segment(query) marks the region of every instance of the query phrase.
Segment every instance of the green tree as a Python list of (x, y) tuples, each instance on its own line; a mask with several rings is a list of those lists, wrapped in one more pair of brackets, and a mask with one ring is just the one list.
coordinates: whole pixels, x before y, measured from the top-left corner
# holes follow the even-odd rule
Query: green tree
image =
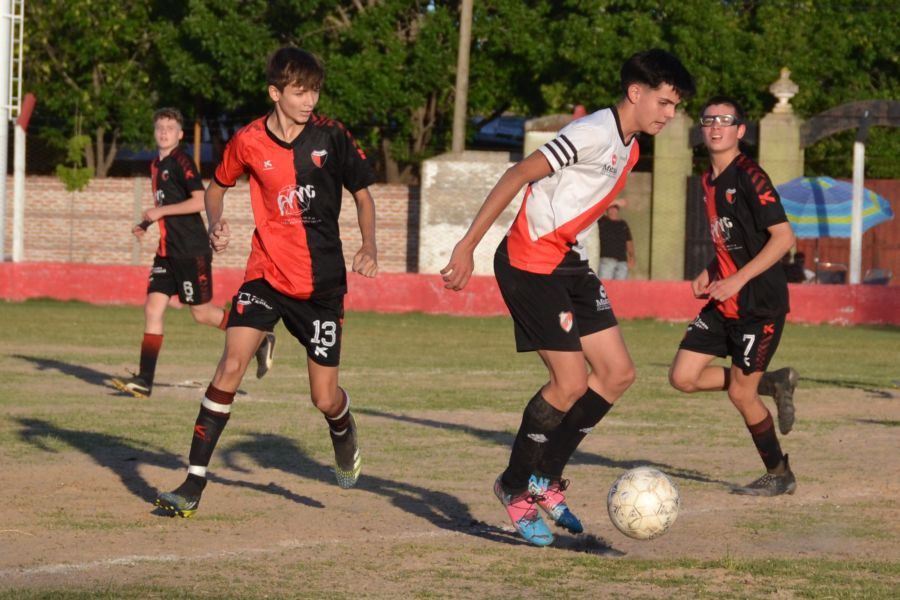
[(147, 2), (99, 2), (95, 0), (44, 0), (26, 3), (27, 40), (25, 72), (28, 85), (40, 100), (42, 109), (56, 116), (65, 126), (47, 133), (48, 140), (62, 147), (66, 142), (64, 132), (75, 129), (75, 114), (79, 114), (91, 142), (84, 149), (87, 166), (100, 178), (106, 175), (121, 144), (145, 139), (146, 121), (156, 96), (146, 58), (152, 44), (152, 36), (146, 26), (149, 14)]
[(224, 114), (254, 115), (266, 111), (265, 82), (266, 57), (279, 44), (272, 26), (278, 22), (275, 3), (258, 0), (235, 2), (231, 0), (192, 0), (188, 2), (161, 0), (156, 2), (152, 15), (156, 54), (159, 58), (160, 72), (157, 82), (162, 103), (178, 106), (189, 116), (192, 110), (195, 118)]

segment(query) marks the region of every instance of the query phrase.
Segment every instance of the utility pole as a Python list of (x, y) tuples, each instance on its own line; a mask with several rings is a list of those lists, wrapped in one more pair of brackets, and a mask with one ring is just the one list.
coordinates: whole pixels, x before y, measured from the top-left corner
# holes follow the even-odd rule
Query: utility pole
[(868, 133), (870, 117), (868, 109), (864, 114), (858, 130), (853, 149), (853, 184), (851, 211), (851, 224), (849, 284), (859, 284), (861, 280), (862, 246), (862, 235), (864, 180), (865, 149)]
[(459, 44), (457, 65), (452, 138), (452, 152), (457, 153), (463, 152), (465, 148), (465, 140), (469, 75), (469, 66), (473, 5), (473, 0), (461, 0)]
[(10, 88), (10, 54), (11, 46), (10, 42), (11, 26), (11, 0), (0, 0), (0, 262), (6, 261), (5, 248), (6, 210), (7, 203), (6, 184), (8, 165), (10, 108), (8, 104), (7, 92)]

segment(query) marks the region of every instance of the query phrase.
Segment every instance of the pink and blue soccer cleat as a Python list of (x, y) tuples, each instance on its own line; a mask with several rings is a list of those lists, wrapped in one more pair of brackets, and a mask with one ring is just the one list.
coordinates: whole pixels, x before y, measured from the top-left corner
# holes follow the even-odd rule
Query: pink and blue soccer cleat
[(568, 480), (550, 480), (549, 478), (532, 475), (529, 481), (529, 490), (536, 499), (538, 504), (553, 520), (559, 526), (574, 534), (578, 534), (584, 531), (582, 523), (571, 511), (566, 502), (566, 498), (564, 493), (568, 486)]
[(537, 546), (546, 546), (554, 542), (554, 537), (539, 513), (536, 506), (536, 499), (529, 489), (514, 496), (503, 489), (500, 476), (494, 483), (494, 493), (505, 508), (517, 532), (528, 542)]

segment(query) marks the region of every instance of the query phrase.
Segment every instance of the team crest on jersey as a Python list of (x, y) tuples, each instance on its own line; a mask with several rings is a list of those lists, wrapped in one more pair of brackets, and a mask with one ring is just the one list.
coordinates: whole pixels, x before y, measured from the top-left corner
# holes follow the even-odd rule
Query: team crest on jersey
[(730, 204), (734, 204), (736, 189), (734, 188), (728, 188), (725, 192), (725, 197), (726, 201)]
[(323, 149), (321, 150), (313, 150), (310, 155), (312, 161), (318, 168), (322, 168), (325, 164), (327, 160), (328, 156), (328, 151)]
[(160, 176), (163, 181), (168, 181), (169, 177), (169, 171), (166, 169), (161, 172)]
[(559, 323), (561, 328), (566, 332), (570, 332), (573, 326), (573, 315), (571, 311), (564, 311), (559, 314)]
[(273, 307), (265, 300), (253, 294), (245, 292), (239, 292), (235, 306), (237, 313), (242, 315), (249, 304), (256, 304), (262, 306), (270, 311)]

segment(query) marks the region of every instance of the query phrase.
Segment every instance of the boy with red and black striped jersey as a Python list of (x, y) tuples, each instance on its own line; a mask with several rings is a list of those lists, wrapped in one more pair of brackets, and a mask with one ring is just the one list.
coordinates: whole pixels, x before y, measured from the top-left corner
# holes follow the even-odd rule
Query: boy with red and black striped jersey
[(549, 372), (549, 380), (527, 404), (506, 470), (495, 480), (494, 491), (520, 535), (530, 543), (544, 547), (555, 539), (537, 509), (538, 505), (560, 526), (576, 534), (584, 529), (565, 501), (568, 482), (562, 478), (563, 469), (582, 440), (606, 414), (635, 379), (635, 370), (602, 283), (589, 268), (584, 242), (593, 225), (612, 203), (639, 157), (637, 134), (655, 135), (674, 117), (677, 104), (694, 93), (694, 79), (675, 55), (657, 48), (632, 55), (622, 66), (620, 80), (623, 96), (616, 105), (573, 121), (546, 144), (507, 171), (492, 189), (463, 238), (457, 243), (443, 272), (446, 288), (461, 290), (473, 274), (473, 251), (486, 232), (523, 186), (526, 190), (524, 201), (511, 227), (495, 253), (494, 270), (503, 298), (513, 318), (517, 351), (537, 351)]
[[(132, 233), (140, 241), (150, 225), (157, 222), (160, 234), (158, 247), (150, 274), (144, 310), (145, 324), (140, 355), (139, 372), (130, 378), (112, 378), (113, 387), (137, 397), (149, 397), (152, 391), (157, 361), (163, 340), (164, 316), (171, 296), (178, 295), (180, 301), (190, 307), (191, 315), (197, 323), (224, 329), (228, 311), (211, 303), (213, 290), (212, 267), (212, 253), (201, 214), (204, 207), (204, 187), (198, 170), (191, 159), (179, 146), (183, 136), (183, 117), (178, 109), (162, 108), (153, 113), (154, 135), (159, 154), (151, 163), (151, 186), (155, 206), (144, 211), (141, 223), (134, 226)], [(271, 365), (274, 346), (274, 335), (263, 340), (257, 355), (259, 363), (257, 376), (262, 377)]]
[(225, 192), (245, 173), (249, 175), (251, 203), (255, 225), (244, 281), (234, 299), (227, 325), (225, 350), (203, 400), (194, 427), (187, 479), (175, 491), (160, 494), (155, 503), (171, 514), (189, 517), (195, 512), (206, 484), (207, 467), (218, 439), (229, 418), (234, 397), (249, 362), (261, 340), (281, 320), (292, 335), (306, 348), (311, 401), (325, 416), (335, 453), (335, 474), (340, 488), (354, 487), (362, 469), (355, 422), (348, 393), (337, 384), (347, 277), (338, 225), (344, 187), (355, 199), (362, 243), (352, 262), (353, 271), (374, 278), (378, 271), (375, 232), (375, 205), (368, 188), (375, 176), (362, 150), (342, 124), (314, 113), (326, 72), (317, 56), (296, 47), (282, 47), (270, 57), (267, 69), (268, 94), (274, 104), (273, 111), (242, 128), (229, 142), (205, 198), (212, 248), (222, 253), (230, 243), (230, 229), (223, 215)]
[[(725, 96), (715, 96), (701, 108), (700, 122), (710, 157), (710, 168), (703, 176), (706, 210), (715, 251), (714, 260), (690, 283), (696, 298), (709, 297), (710, 301), (688, 327), (669, 372), (669, 380), (674, 387), (684, 392), (727, 390), (729, 398), (742, 416), (767, 470), (765, 475), (748, 485), (732, 488), (735, 494), (771, 496), (795, 492), (796, 482), (786, 455), (782, 453), (771, 414), (759, 397), (759, 393), (775, 396), (780, 429), (783, 434), (790, 432), (794, 418), (793, 393), (798, 377), (796, 371), (788, 367), (769, 373), (764, 373), (778, 346), (789, 310), (788, 286), (780, 260), (794, 244), (795, 239), (778, 194), (768, 176), (755, 162), (740, 151), (739, 144), (746, 132), (743, 110), (737, 101)], [(732, 356), (731, 368), (709, 365), (715, 358)]]

